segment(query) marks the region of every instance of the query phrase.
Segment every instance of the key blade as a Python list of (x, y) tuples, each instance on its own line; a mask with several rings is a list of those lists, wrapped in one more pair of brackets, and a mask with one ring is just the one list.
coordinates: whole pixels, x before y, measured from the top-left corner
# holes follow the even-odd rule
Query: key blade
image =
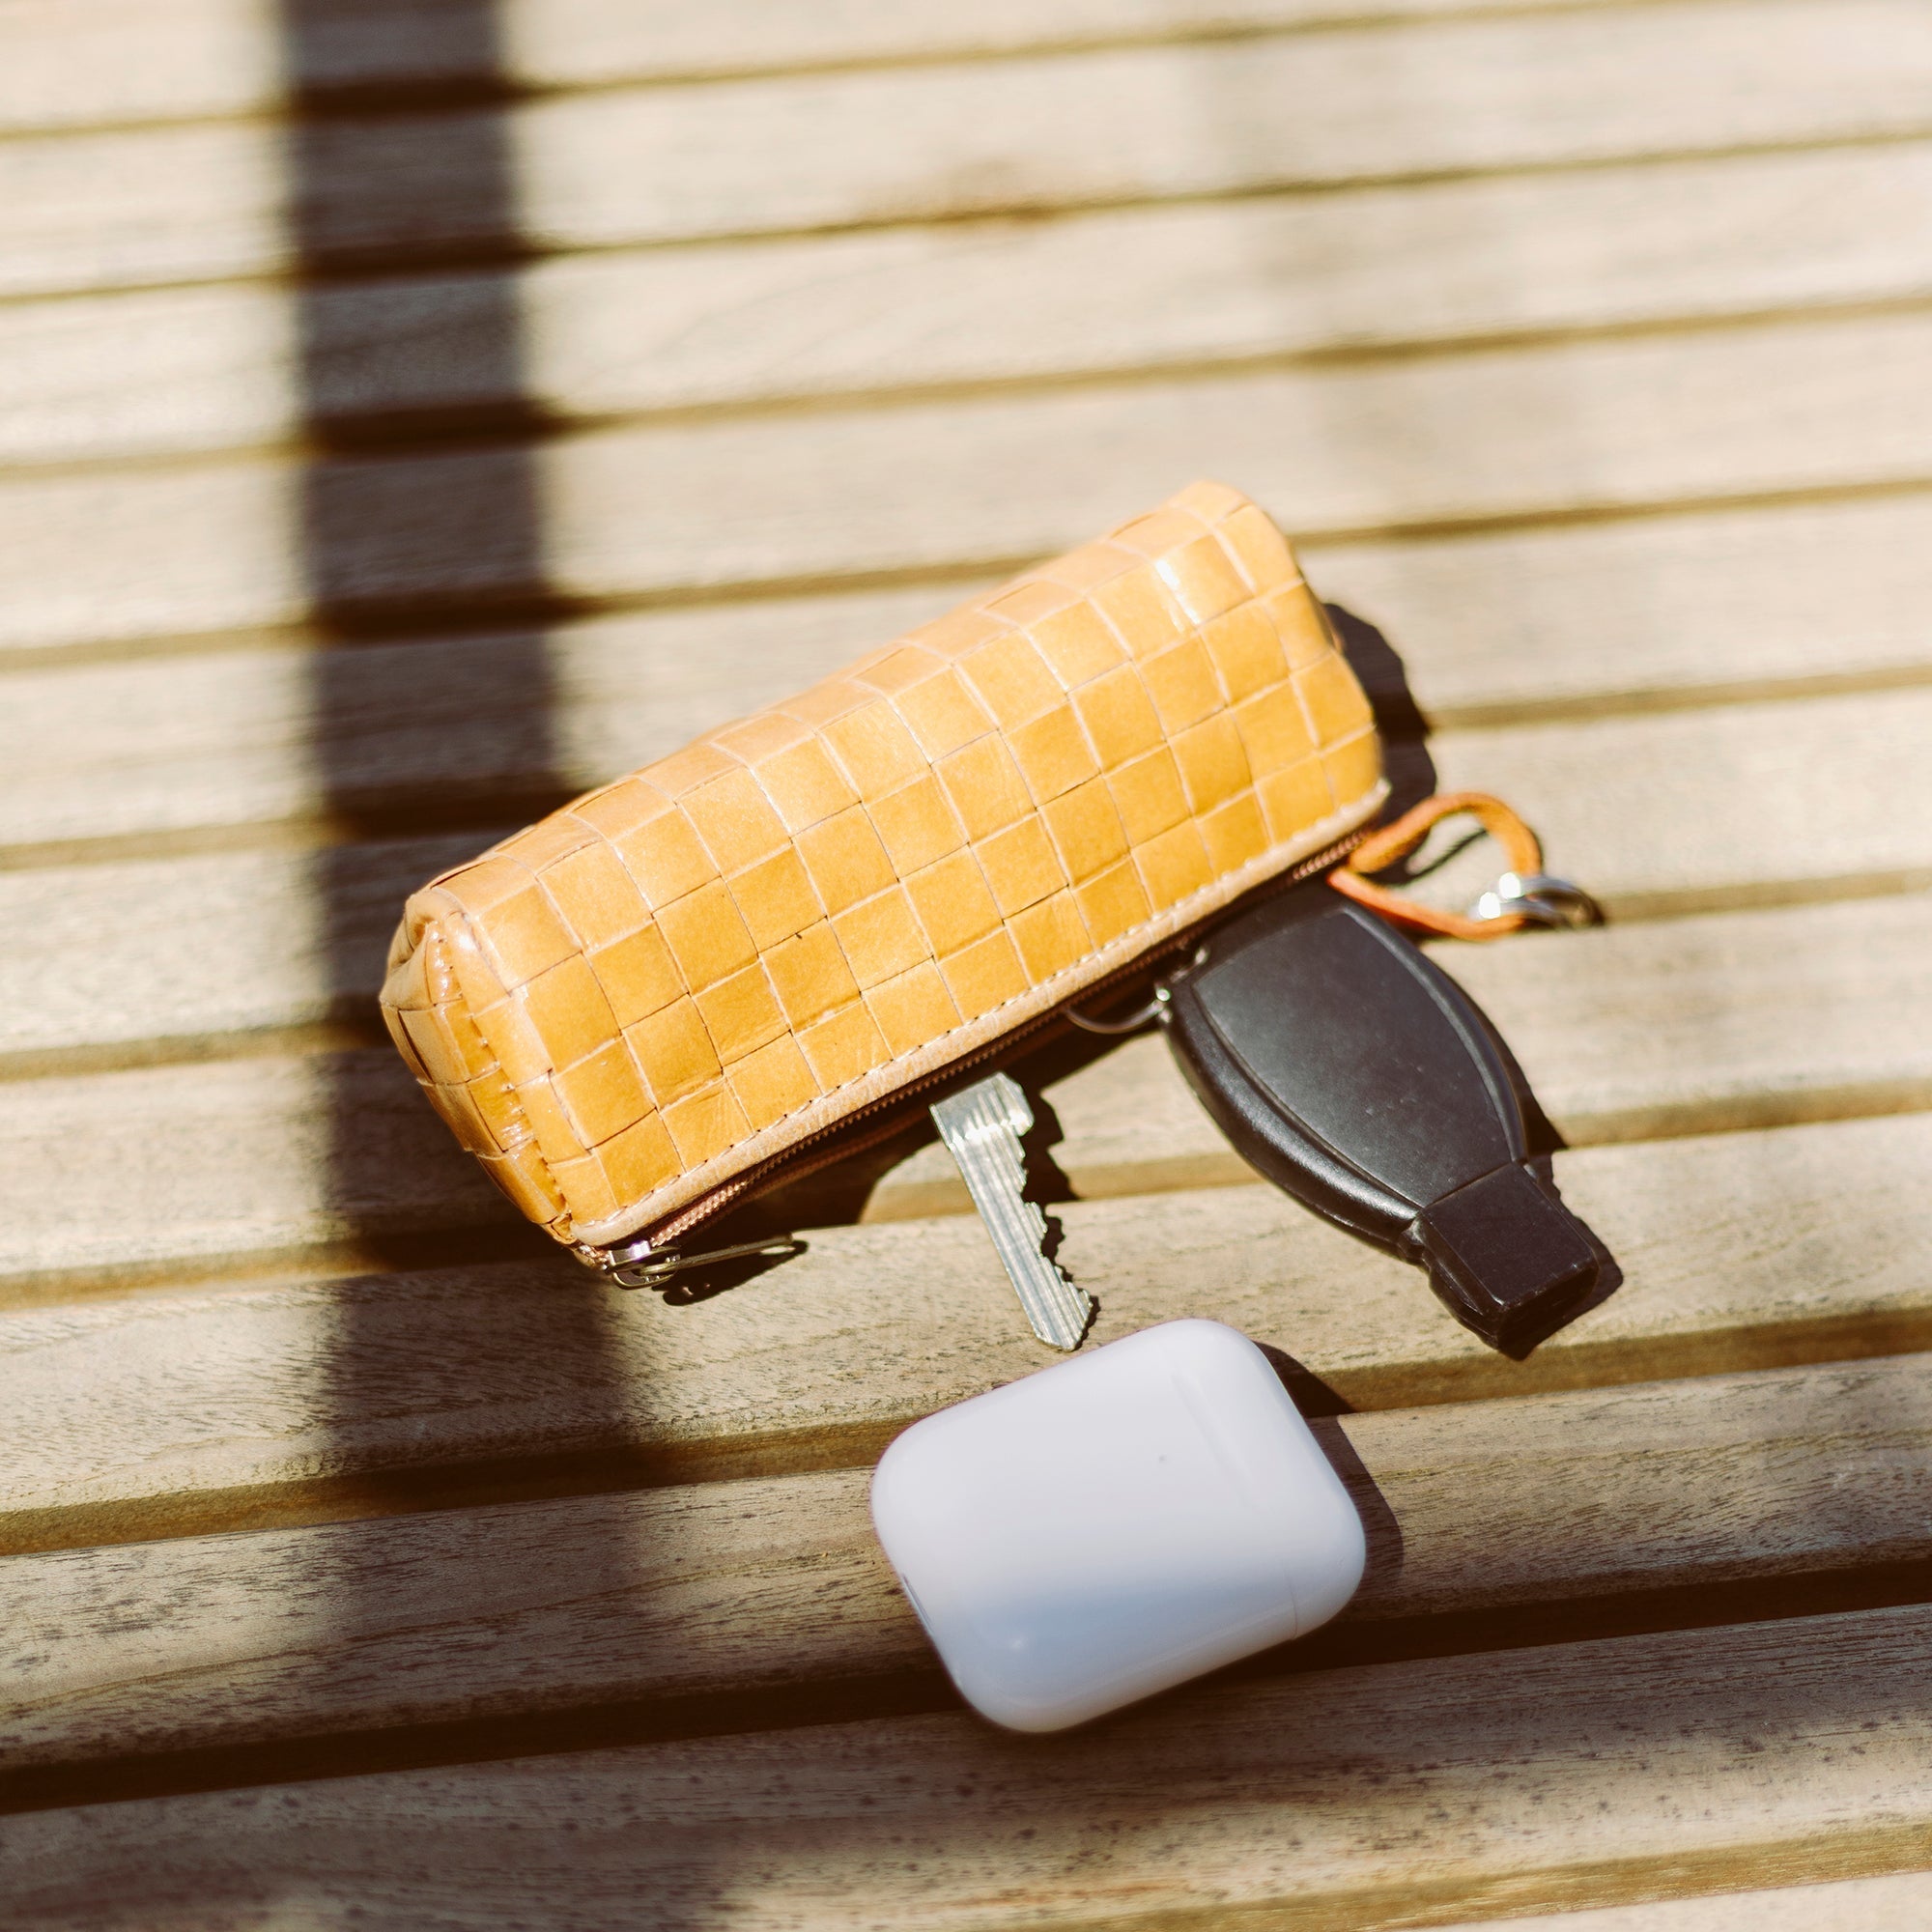
[(1094, 1315), (1094, 1301), (1041, 1252), (1047, 1227), (1042, 1209), (1025, 1198), (1025, 1163), (1021, 1138), (1034, 1124), (1024, 1092), (1009, 1076), (998, 1072), (932, 1105), (930, 1112), (941, 1137), (957, 1165), (1036, 1335), (1047, 1345), (1066, 1351), (1078, 1349)]

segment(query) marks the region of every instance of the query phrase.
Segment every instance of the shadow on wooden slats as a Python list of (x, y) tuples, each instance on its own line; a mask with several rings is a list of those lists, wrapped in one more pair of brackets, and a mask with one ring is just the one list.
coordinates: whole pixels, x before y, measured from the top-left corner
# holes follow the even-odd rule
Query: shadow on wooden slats
[[(339, 224), (368, 206), (410, 210), (437, 233), (497, 238), (515, 232), (518, 195), (507, 128), (500, 114), (474, 111), (441, 120), (442, 151), (401, 167), (382, 117), (343, 116), (295, 122), (284, 142), (290, 215), (305, 275), (296, 285), (301, 412), (312, 456), (303, 476), (298, 515), (305, 589), (327, 646), (311, 657), (312, 756), (325, 808), (350, 830), (363, 830), (371, 807), (352, 747), (361, 727), (392, 721), (395, 711), (432, 716), (446, 700), (450, 668), (441, 654), (424, 654), (418, 673), (373, 679), (357, 639), (381, 609), (381, 583), (368, 581), (368, 559), (434, 555), (459, 606), (470, 549), (483, 551), (494, 583), (541, 584), (545, 537), (532, 451), (505, 445), (487, 466), (484, 492), (467, 499), (460, 524), (434, 497), (411, 501), (369, 490), (360, 469), (329, 461), (341, 451), (342, 347), (323, 266), (338, 270), (346, 251)], [(372, 1262), (399, 1264), (455, 1258), (463, 1240), (428, 1234), (398, 1242), (370, 1225), (383, 1156), (354, 1085), (328, 1083), (327, 1205), (358, 1227)], [(343, 1441), (353, 1440), (395, 1408), (394, 1337), (369, 1332), (357, 1305), (344, 1301), (329, 1351), (327, 1414)], [(516, 641), (502, 672), (520, 695), (511, 724), (518, 767), (536, 797), (512, 801), (539, 810), (566, 788), (555, 775), (551, 671), (541, 634)], [(555, 1352), (616, 1396), (617, 1366), (604, 1362), (609, 1292), (557, 1258), (538, 1282)], [(316, 858), (310, 883), (341, 999), (363, 997), (379, 963), (359, 956), (379, 946), (341, 853)], [(497, 397), (520, 396), (524, 359), (519, 311), (508, 277), (477, 281), (465, 319), (469, 351)], [(320, 37), (342, 23), (329, 0), (279, 0), (287, 68), (296, 90), (310, 82)], [(493, 0), (443, 0), (442, 29), (484, 69), (498, 30)], [(386, 1592), (386, 1579), (345, 1569), (306, 1610), (353, 1631), (369, 1612), (368, 1591)], [(626, 1595), (635, 1585), (631, 1549), (613, 1542), (591, 1555), (586, 1595)], [(534, 1231), (495, 1228), (469, 1237), (469, 1258), (555, 1250)], [(403, 1491), (375, 1474), (364, 1506), (406, 1507)], [(435, 1346), (490, 1354), (490, 1337), (451, 1329)], [(410, 353), (406, 339), (357, 345), (361, 355)], [(350, 1660), (321, 1667), (356, 1670)], [(461, 1382), (461, 1360), (446, 1365)]]
[(1884, 1609), (1813, 1620), (1406, 1662), (1196, 1690), (1065, 1737), (1017, 1738), (953, 1714), (303, 1785), (9, 1819), (0, 1870), (18, 1925), (111, 1932), (234, 1932), (267, 1926), (552, 1928), (779, 1926), (819, 1932), (864, 1924), (930, 1932), (1012, 1925), (1354, 1932), (1785, 1881), (1896, 1872), (1924, 1862), (1932, 1720), (1922, 1669), (1932, 1620), (1923, 1609)]

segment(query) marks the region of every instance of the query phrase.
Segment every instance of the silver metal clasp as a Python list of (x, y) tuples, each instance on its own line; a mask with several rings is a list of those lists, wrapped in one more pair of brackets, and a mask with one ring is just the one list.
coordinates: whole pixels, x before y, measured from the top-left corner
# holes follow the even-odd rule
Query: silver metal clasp
[(1157, 980), (1152, 987), (1150, 998), (1131, 1014), (1122, 1019), (1110, 1021), (1094, 1019), (1069, 1007), (1064, 1009), (1065, 1018), (1082, 1031), (1100, 1036), (1118, 1036), (1133, 1033), (1153, 1019), (1165, 1020), (1172, 997), (1173, 988), (1190, 974), (1205, 966), (1211, 955), (1210, 945), (1204, 943), (1196, 948), (1185, 964)]
[(788, 1234), (696, 1253), (687, 1253), (674, 1244), (657, 1247), (644, 1237), (601, 1248), (579, 1246), (573, 1250), (580, 1261), (602, 1274), (615, 1286), (627, 1290), (666, 1286), (676, 1274), (703, 1265), (754, 1257), (783, 1258), (804, 1251), (805, 1243)]
[(1540, 872), (1524, 874), (1507, 870), (1499, 875), (1492, 887), (1478, 896), (1469, 909), (1471, 917), (1487, 920), (1515, 915), (1543, 926), (1579, 928), (1604, 923), (1604, 915), (1598, 902), (1582, 888), (1557, 876)]

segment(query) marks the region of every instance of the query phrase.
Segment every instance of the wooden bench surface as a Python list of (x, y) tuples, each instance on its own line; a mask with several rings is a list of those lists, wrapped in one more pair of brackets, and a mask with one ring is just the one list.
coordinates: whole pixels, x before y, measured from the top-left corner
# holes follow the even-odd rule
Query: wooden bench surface
[[(855, 0), (831, 8), (742, 0), (0, 0), (0, 1888), (10, 1923), (80, 1932), (375, 1927), (1542, 1927), (1544, 1932), (1890, 1932), (1932, 1917), (1932, 16), (1911, 0)], [(1401, 783), (1502, 792), (1609, 909), (1604, 928), (1438, 953), (1503, 1027), (1563, 1141), (1555, 1177), (1618, 1264), (1616, 1292), (1519, 1363), (1457, 1328), (1415, 1272), (1314, 1221), (1239, 1163), (1150, 1037), (1039, 1060), (1069, 1270), (1100, 1299), (1099, 1340), (1182, 1313), (1217, 1316), (1277, 1349), (1371, 1526), (1364, 1589), (1328, 1632), (1067, 1737), (1009, 1738), (962, 1711), (874, 1548), (864, 1505), (869, 1463), (909, 1420), (1043, 1366), (950, 1159), (917, 1138), (775, 1201), (809, 1244), (790, 1264), (695, 1303), (610, 1293), (513, 1219), (423, 1105), (373, 1020), (382, 952), (403, 893), (442, 864), (1205, 473), (1251, 489), (1298, 538), (1318, 587), (1388, 640), (1363, 658)]]

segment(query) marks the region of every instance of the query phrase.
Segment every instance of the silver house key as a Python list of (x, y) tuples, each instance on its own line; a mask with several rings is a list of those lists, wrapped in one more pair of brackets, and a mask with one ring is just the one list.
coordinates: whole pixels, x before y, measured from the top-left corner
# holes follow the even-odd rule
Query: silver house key
[(953, 1156), (1036, 1335), (1047, 1345), (1065, 1350), (1077, 1350), (1093, 1318), (1094, 1302), (1041, 1252), (1047, 1229), (1041, 1208), (1025, 1199), (1022, 1138), (1035, 1122), (1021, 1087), (1005, 1073), (995, 1073), (932, 1105), (930, 1112), (943, 1142)]

